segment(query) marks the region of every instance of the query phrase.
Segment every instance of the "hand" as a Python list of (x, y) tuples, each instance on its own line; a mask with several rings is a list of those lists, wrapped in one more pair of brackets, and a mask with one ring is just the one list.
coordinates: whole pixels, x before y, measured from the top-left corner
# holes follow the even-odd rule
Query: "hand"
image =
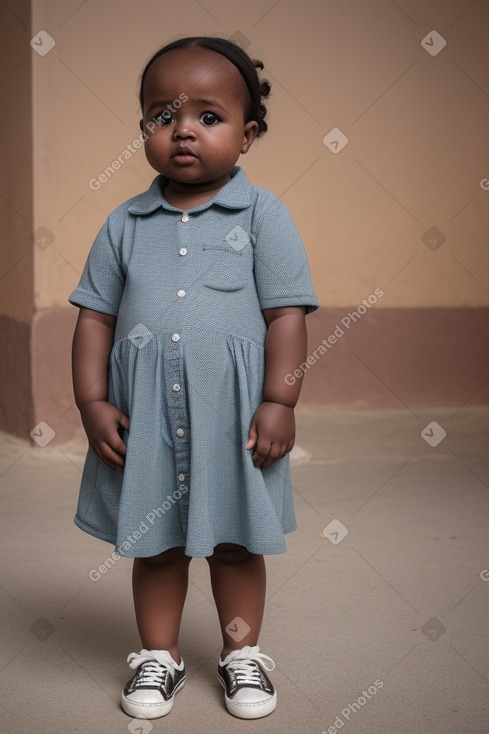
[(295, 424), (294, 409), (288, 406), (265, 401), (259, 407), (254, 414), (251, 421), (248, 436), (248, 441), (244, 449), (256, 448), (252, 457), (255, 466), (263, 468), (269, 466), (282, 457), (292, 449), (295, 441)]
[(129, 429), (129, 418), (114, 405), (105, 401), (95, 401), (84, 404), (80, 409), (81, 417), (88, 439), (96, 454), (106, 465), (118, 471), (123, 470), (126, 447), (119, 433), (119, 428)]

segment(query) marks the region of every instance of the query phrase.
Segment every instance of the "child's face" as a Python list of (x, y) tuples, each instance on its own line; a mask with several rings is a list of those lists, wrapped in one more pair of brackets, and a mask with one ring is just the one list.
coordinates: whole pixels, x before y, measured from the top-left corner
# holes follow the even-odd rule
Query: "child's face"
[[(254, 121), (244, 124), (245, 83), (236, 67), (227, 59), (219, 53), (199, 47), (192, 47), (172, 50), (164, 54), (151, 65), (145, 80), (143, 119), (144, 131), (150, 136), (144, 145), (148, 161), (153, 168), (176, 184), (180, 191), (195, 191), (202, 184), (224, 185), (230, 178), (229, 173), (241, 154), (247, 152), (258, 132), (258, 124)], [(146, 125), (159, 116), (160, 121), (152, 134)], [(188, 148), (194, 156), (176, 156), (180, 148)]]

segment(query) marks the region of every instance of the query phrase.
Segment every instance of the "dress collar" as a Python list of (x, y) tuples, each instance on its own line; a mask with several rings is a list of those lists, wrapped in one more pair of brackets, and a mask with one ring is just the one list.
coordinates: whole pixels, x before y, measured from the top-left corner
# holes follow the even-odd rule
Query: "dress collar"
[[(230, 173), (231, 178), (218, 192), (212, 199), (188, 210), (190, 212), (201, 211), (215, 204), (221, 206), (234, 209), (240, 209), (248, 207), (251, 203), (251, 185), (245, 172), (240, 166), (234, 166)], [(167, 203), (162, 194), (166, 179), (161, 173), (155, 178), (147, 191), (135, 197), (127, 211), (132, 214), (140, 215), (149, 214), (160, 207), (173, 211), (183, 211)]]

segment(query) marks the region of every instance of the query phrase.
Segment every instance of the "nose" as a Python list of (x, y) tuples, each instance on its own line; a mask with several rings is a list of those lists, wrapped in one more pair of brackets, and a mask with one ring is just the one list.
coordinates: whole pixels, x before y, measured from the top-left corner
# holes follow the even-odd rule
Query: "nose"
[(181, 119), (176, 122), (173, 135), (174, 139), (180, 139), (195, 138), (196, 136), (193, 126), (190, 120), (188, 119)]

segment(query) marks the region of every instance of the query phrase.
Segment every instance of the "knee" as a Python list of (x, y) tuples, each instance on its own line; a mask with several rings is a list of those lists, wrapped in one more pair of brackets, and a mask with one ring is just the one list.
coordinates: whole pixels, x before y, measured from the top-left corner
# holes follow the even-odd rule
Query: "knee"
[(243, 546), (227, 543), (217, 545), (214, 549), (214, 552), (212, 556), (207, 557), (208, 564), (217, 563), (231, 565), (241, 563), (250, 559), (254, 555)]
[(191, 557), (185, 555), (184, 548), (182, 547), (175, 547), (157, 555), (145, 558), (135, 558), (135, 564), (148, 568), (159, 568), (171, 565), (187, 565), (191, 562)]

